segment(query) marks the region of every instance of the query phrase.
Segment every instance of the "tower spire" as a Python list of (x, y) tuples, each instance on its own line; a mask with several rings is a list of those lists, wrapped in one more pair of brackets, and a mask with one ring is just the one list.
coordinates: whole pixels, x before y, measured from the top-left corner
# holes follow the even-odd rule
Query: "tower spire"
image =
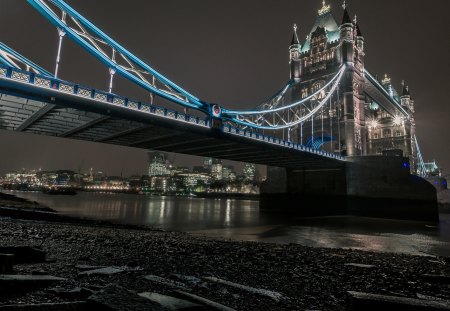
[(291, 42), (291, 46), (296, 45), (300, 45), (300, 44), (297, 34), (297, 26), (295, 23), (293, 26), (293, 34)]
[(342, 6), (343, 9), (345, 10), (347, 6), (347, 4), (345, 0), (344, 0)]

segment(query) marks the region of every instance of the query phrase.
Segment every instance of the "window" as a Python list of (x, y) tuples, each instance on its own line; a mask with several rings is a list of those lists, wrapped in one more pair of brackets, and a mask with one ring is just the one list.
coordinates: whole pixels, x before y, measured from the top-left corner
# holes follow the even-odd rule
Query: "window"
[(378, 139), (379, 138), (379, 134), (378, 133), (374, 133), (373, 135), (373, 139)]
[(308, 95), (308, 90), (307, 88), (303, 88), (301, 91), (301, 96), (302, 98), (306, 98)]
[(398, 130), (395, 132), (395, 136), (398, 137), (402, 136), (402, 132)]
[(389, 129), (384, 129), (383, 132), (383, 137), (391, 137), (391, 130)]

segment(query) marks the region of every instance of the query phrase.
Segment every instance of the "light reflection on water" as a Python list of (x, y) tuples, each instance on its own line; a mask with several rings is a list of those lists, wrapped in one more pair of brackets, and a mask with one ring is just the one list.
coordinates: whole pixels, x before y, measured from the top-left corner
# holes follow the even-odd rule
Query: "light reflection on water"
[(18, 196), (39, 202), (67, 215), (138, 225), (148, 225), (168, 230), (187, 231), (197, 234), (223, 238), (280, 243), (296, 243), (308, 246), (349, 248), (374, 251), (399, 252), (420, 255), (435, 255), (450, 256), (450, 214), (441, 214), (440, 226), (427, 226), (422, 223), (402, 221), (347, 217), (331, 217), (300, 219), (281, 215), (260, 213), (258, 201), (246, 200), (192, 198), (180, 197), (164, 197), (118, 194), (79, 193), (75, 196), (56, 196), (33, 192), (13, 192)]

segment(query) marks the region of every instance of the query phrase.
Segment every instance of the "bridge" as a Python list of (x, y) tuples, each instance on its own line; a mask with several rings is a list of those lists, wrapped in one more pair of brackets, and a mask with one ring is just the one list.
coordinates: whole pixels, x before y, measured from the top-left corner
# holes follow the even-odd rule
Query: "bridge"
[[(283, 177), (291, 191), (302, 193), (318, 180), (305, 183), (305, 172), (315, 172), (316, 179), (323, 172), (340, 172), (332, 177), (325, 173), (325, 178), (350, 184), (348, 176), (349, 163), (380, 163), (395, 156), (392, 163), (401, 162), (399, 174), (410, 173), (425, 177), (426, 173), (415, 133), (414, 104), (406, 84), (402, 85), (402, 93), (398, 94), (387, 76), (381, 81), (364, 68), (364, 38), (356, 20), (351, 20), (345, 5), (341, 24), (337, 24), (328, 5), (324, 2), (306, 42), (300, 44), (295, 26), (289, 50), (291, 77), (283, 87), (265, 102), (246, 110), (231, 110), (220, 104), (203, 101), (162, 75), (110, 37), (62, 0), (27, 0), (38, 12), (58, 29), (58, 47), (54, 73), (49, 72), (5, 44), (0, 42), (0, 129), (39, 134), (119, 145), (255, 163), (284, 169), (288, 176)], [(61, 48), (65, 38), (70, 39), (89, 53), (109, 70), (109, 90), (99, 90), (61, 79), (58, 75), (61, 57)], [(150, 101), (136, 100), (114, 93), (114, 75), (119, 75), (148, 92)], [(297, 180), (298, 172), (302, 172), (305, 186), (293, 186), (289, 180)], [(313, 187), (309, 194), (331, 190), (328, 186)], [(172, 110), (163, 105), (168, 102), (175, 104), (179, 109)], [(337, 195), (348, 194), (348, 190), (338, 188)], [(274, 170), (271, 176), (280, 176)], [(380, 160), (383, 153), (386, 157)]]

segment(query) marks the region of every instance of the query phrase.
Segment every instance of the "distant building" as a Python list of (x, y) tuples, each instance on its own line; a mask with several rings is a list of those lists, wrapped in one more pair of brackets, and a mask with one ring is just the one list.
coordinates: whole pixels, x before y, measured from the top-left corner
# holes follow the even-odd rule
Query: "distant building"
[(212, 165), (211, 168), (211, 175), (214, 180), (222, 180), (223, 178), (223, 167), (222, 160), (218, 159), (213, 159)]
[(169, 175), (170, 171), (169, 173), (167, 162), (167, 153), (159, 152), (150, 152), (148, 153), (149, 161), (149, 175), (150, 177), (155, 176), (160, 176)]
[(244, 180), (247, 181), (256, 181), (256, 165), (254, 164), (249, 163), (245, 163), (243, 168), (243, 172)]
[(204, 160), (203, 167), (209, 172), (210, 172), (212, 164), (213, 164), (213, 158), (209, 157), (205, 157)]
[(222, 169), (222, 176), (223, 180), (227, 181), (231, 181), (235, 179), (236, 177), (235, 173), (234, 172), (234, 166), (228, 165), (224, 165)]

